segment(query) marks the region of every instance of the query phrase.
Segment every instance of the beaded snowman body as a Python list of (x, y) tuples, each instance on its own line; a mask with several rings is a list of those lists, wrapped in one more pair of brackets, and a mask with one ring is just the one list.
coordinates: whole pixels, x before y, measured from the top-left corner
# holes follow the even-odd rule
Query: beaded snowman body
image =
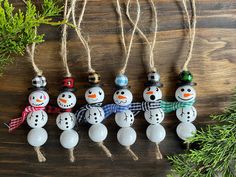
[(60, 142), (63, 147), (67, 149), (72, 149), (77, 145), (79, 140), (79, 136), (77, 132), (74, 130), (73, 129), (76, 123), (76, 118), (74, 114), (74, 113), (71, 112), (71, 110), (76, 104), (76, 97), (74, 93), (73, 92), (74, 81), (73, 78), (65, 78), (63, 84), (63, 90), (59, 95), (57, 98), (57, 103), (59, 107), (64, 111), (58, 115), (56, 119), (56, 123), (59, 129), (63, 130), (63, 131), (60, 136)]
[[(117, 134), (117, 138), (120, 144), (124, 146), (128, 147), (135, 143), (136, 139), (137, 136), (135, 131), (131, 126), (133, 125), (134, 121), (134, 116), (132, 112), (128, 109), (126, 110), (121, 111), (123, 112), (117, 112), (115, 115), (115, 121), (118, 126), (121, 127), (118, 132)], [(116, 91), (113, 96), (113, 99), (116, 105), (121, 106), (129, 106), (131, 103), (133, 99), (133, 96), (129, 89), (123, 88)]]
[(42, 76), (38, 76), (32, 80), (36, 80), (40, 81), (44, 80), (44, 82), (37, 82), (37, 85), (34, 84), (34, 82), (33, 82), (33, 86), (39, 86), (34, 88), (36, 89), (29, 95), (28, 99), (29, 103), (32, 107), (34, 110), (28, 113), (26, 120), (28, 125), (32, 128), (28, 134), (27, 137), (28, 142), (31, 146), (35, 147), (39, 147), (46, 143), (48, 136), (47, 131), (42, 127), (46, 124), (48, 120), (48, 116), (47, 114), (44, 110), (45, 108), (49, 102), (49, 96), (45, 90), (44, 92), (44, 86), (46, 86), (46, 79)]
[[(185, 140), (188, 138), (193, 137), (196, 132), (196, 128), (192, 122), (196, 119), (197, 115), (197, 112), (194, 106), (188, 106), (186, 107), (177, 109), (176, 111), (176, 115), (177, 117), (181, 122), (177, 127), (176, 131), (178, 136), (183, 140)], [(176, 99), (180, 102), (185, 102), (183, 103), (194, 101), (196, 98), (196, 92), (194, 88), (193, 87), (194, 83), (190, 82), (192, 81), (192, 77), (191, 73), (183, 71), (180, 75), (180, 79), (181, 81), (180, 85), (177, 89), (175, 93), (175, 95)]]
[(102, 88), (98, 86), (94, 86), (86, 90), (85, 96), (86, 102), (92, 106), (85, 111), (85, 117), (86, 121), (92, 125), (89, 129), (88, 133), (91, 140), (97, 143), (101, 143), (102, 142), (106, 139), (108, 132), (108, 131), (105, 125), (101, 123), (103, 120), (105, 116), (104, 112), (101, 106), (105, 96), (104, 92)]
[[(157, 159), (162, 159), (162, 154), (160, 153), (159, 146), (158, 144), (162, 141), (163, 141), (166, 135), (166, 132), (163, 126), (160, 124), (164, 119), (165, 114), (162, 108), (161, 107), (156, 109), (151, 109), (147, 110), (144, 112), (144, 116), (147, 122), (150, 124), (146, 130), (146, 135), (148, 139), (152, 142), (156, 143), (157, 147), (157, 152), (158, 152), (156, 156)], [(160, 80), (160, 78), (159, 74), (155, 72), (152, 72), (148, 74), (148, 84), (147, 82), (148, 87), (144, 90), (143, 95), (145, 102), (156, 102), (160, 101), (162, 97), (162, 93), (160, 88), (162, 85), (159, 80)]]

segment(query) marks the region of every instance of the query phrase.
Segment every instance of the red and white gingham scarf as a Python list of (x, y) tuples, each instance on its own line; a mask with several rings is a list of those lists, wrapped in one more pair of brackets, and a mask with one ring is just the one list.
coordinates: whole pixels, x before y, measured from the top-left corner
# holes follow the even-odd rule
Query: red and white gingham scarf
[(27, 106), (22, 113), (22, 116), (18, 118), (12, 119), (11, 118), (9, 125), (8, 123), (9, 131), (10, 132), (11, 132), (17, 128), (22, 124), (23, 124), (27, 116), (30, 112), (32, 112), (40, 110), (44, 110), (46, 108), (44, 107), (37, 107)]

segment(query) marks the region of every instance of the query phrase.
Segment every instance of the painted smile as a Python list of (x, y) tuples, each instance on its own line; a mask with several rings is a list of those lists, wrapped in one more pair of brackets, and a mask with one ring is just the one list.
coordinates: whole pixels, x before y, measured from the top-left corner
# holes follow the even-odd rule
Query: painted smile
[(123, 103), (127, 103), (127, 100), (119, 100), (121, 101), (117, 100), (118, 105), (119, 104)]
[(185, 101), (185, 100), (189, 100), (193, 99), (193, 97), (186, 99), (184, 99), (179, 96), (178, 97), (178, 98)]
[(64, 104), (60, 102), (58, 102), (60, 106), (65, 107), (69, 107), (73, 105), (73, 103), (71, 103), (67, 105)]

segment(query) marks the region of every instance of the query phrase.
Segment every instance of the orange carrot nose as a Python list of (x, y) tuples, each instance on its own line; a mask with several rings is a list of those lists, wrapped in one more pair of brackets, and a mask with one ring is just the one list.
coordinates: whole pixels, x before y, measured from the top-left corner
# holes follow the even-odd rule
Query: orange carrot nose
[(153, 91), (149, 91), (147, 92), (145, 93), (149, 95), (153, 94)]
[(37, 99), (36, 98), (36, 102), (40, 103), (44, 101), (43, 100)]
[(193, 94), (187, 93), (186, 94), (185, 92), (184, 97), (188, 97), (192, 95)]
[(97, 97), (96, 94), (91, 94), (87, 96), (90, 98), (96, 98)]
[(118, 95), (118, 99), (126, 99), (127, 97), (126, 96)]
[(65, 99), (60, 98), (59, 100), (64, 103), (67, 103), (67, 100)]

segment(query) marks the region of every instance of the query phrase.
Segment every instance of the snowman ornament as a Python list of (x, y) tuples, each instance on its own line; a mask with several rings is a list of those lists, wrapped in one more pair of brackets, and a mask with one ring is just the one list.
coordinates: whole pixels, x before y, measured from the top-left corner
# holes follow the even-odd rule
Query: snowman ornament
[(87, 106), (88, 108), (85, 113), (85, 118), (88, 123), (92, 125), (91, 126), (89, 129), (88, 133), (89, 137), (93, 142), (98, 143), (99, 146), (103, 149), (107, 156), (111, 158), (113, 156), (112, 155), (109, 150), (103, 143), (103, 142), (106, 138), (108, 134), (108, 132), (107, 128), (104, 124), (100, 123), (104, 120), (105, 114), (103, 109), (101, 106), (105, 96), (103, 89), (96, 83), (97, 84), (93, 84), (90, 88), (86, 90), (85, 94), (85, 98), (89, 106)]
[(74, 79), (70, 77), (68, 77), (64, 79), (63, 84), (63, 90), (59, 95), (57, 98), (57, 102), (58, 106), (62, 109), (62, 112), (57, 116), (56, 120), (56, 124), (59, 129), (63, 131), (60, 136), (60, 142), (63, 147), (69, 150), (70, 156), (70, 161), (73, 162), (75, 160), (73, 151), (75, 147), (78, 143), (79, 141), (79, 137), (78, 133), (74, 130), (72, 129), (74, 128), (76, 123), (76, 119), (75, 115), (71, 111), (71, 110), (76, 104), (76, 97), (74, 93), (73, 94), (74, 88)]
[[(156, 154), (156, 158), (158, 159), (162, 159), (162, 155), (159, 148), (159, 143), (163, 141), (166, 135), (166, 132), (164, 128), (160, 123), (164, 120), (164, 112), (162, 108), (152, 109), (144, 111), (144, 116), (146, 120), (150, 125), (148, 127), (146, 131), (146, 135), (148, 139), (152, 142), (156, 143), (156, 147), (157, 149)], [(154, 72), (152, 72), (148, 74), (148, 81), (147, 86), (143, 93), (143, 97), (146, 103), (147, 102), (155, 102), (160, 101), (162, 97), (162, 93), (159, 87), (163, 86), (162, 85), (159, 81), (160, 77), (158, 73)]]
[[(195, 107), (193, 106), (188, 106), (186, 107), (177, 109), (176, 111), (176, 115), (180, 122), (176, 129), (177, 134), (180, 139), (185, 140), (191, 137), (193, 137), (196, 132), (196, 128), (192, 122), (196, 119), (197, 115), (197, 112)], [(184, 102), (184, 103), (188, 102), (193, 101), (196, 99), (196, 92), (193, 86), (196, 85), (196, 84), (192, 82), (192, 77), (191, 73), (187, 71), (183, 71), (180, 75), (180, 81), (179, 86), (176, 91), (175, 94), (176, 99), (180, 102)]]
[(134, 121), (134, 114), (128, 109), (133, 100), (133, 96), (131, 92), (127, 87), (128, 83), (128, 79), (125, 75), (119, 74), (116, 78), (115, 82), (118, 87), (118, 90), (114, 93), (113, 98), (114, 101), (116, 105), (122, 107), (127, 108), (127, 109), (123, 109), (123, 111), (115, 113), (115, 121), (118, 126), (121, 127), (118, 132), (117, 135), (118, 142), (123, 146), (125, 146), (128, 151), (134, 160), (138, 160), (138, 158), (136, 154), (130, 149), (130, 146), (134, 144), (136, 140), (137, 136), (136, 132), (131, 126), (133, 125)]

